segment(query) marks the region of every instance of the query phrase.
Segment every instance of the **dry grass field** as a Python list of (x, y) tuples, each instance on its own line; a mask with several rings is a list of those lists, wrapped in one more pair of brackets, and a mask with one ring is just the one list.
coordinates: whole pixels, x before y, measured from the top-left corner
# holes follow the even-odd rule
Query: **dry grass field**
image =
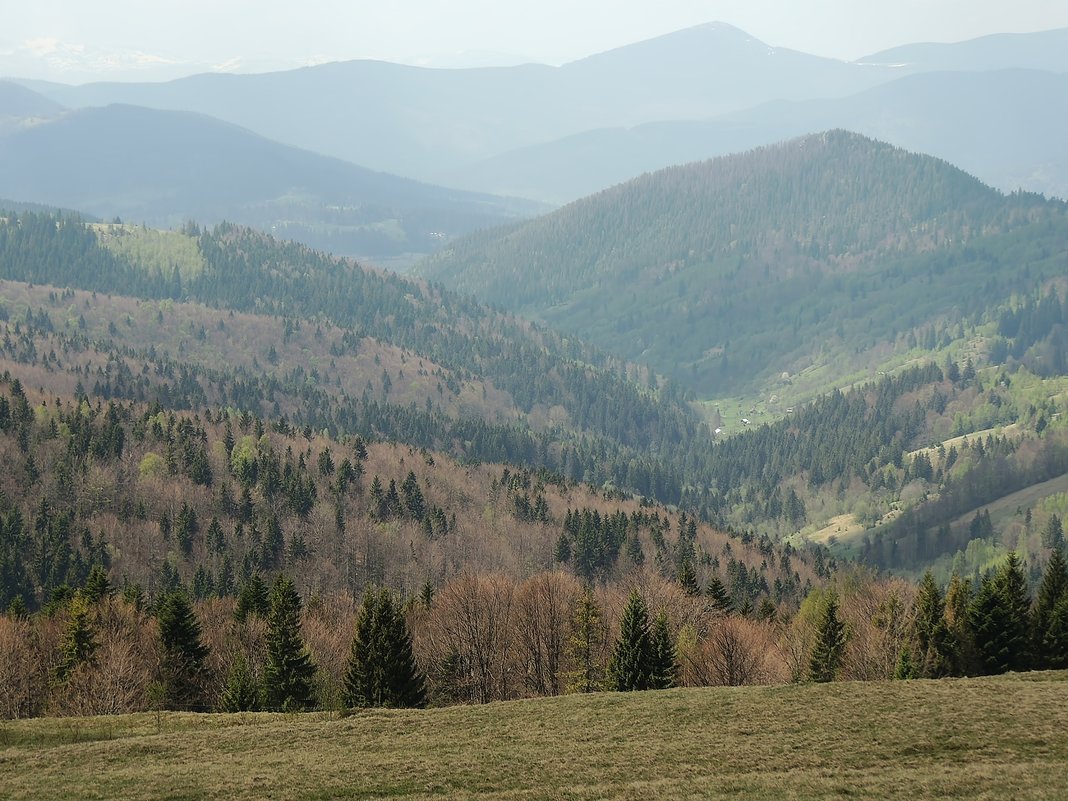
[(1068, 672), (958, 680), (675, 690), (628, 694), (602, 694), (419, 711), (363, 711), (350, 714), (137, 715), (108, 718), (27, 720), (0, 723), (0, 797), (14, 799), (303, 799), (355, 798), (546, 799), (826, 799), (847, 797), (889, 799), (1064, 799), (1068, 790)]

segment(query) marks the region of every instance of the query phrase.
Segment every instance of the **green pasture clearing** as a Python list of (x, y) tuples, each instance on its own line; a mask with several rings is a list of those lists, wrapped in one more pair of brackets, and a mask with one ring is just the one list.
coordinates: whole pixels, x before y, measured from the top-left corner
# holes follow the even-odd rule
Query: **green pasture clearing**
[(30, 720), (0, 723), (0, 795), (12, 799), (325, 799), (329, 798), (572, 799), (801, 799), (860, 798), (1061, 799), (1068, 756), (1068, 673), (1058, 671), (980, 679), (695, 689), (566, 697), (422, 711), (364, 711), (355, 713), (202, 715), (149, 713), (111, 718)]

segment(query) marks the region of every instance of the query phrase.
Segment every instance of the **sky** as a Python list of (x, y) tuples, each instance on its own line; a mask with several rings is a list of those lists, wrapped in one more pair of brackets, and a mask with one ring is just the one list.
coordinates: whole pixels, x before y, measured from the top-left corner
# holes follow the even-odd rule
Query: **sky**
[(368, 58), (442, 67), (503, 65), (530, 61), (557, 64), (708, 21), (727, 22), (768, 44), (848, 60), (894, 46), (919, 41), (954, 42), (998, 32), (1026, 32), (1068, 27), (1068, 3), (1063, 0), (680, 0), (447, 0), (307, 0), (280, 2), (276, 0), (7, 0), (0, 31), (0, 75), (78, 83), (94, 80), (162, 80), (202, 71), (268, 71), (338, 60)]

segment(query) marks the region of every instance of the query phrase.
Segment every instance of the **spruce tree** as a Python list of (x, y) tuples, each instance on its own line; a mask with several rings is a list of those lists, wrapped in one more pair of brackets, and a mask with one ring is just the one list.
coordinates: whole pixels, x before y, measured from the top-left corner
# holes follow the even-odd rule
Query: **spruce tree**
[(419, 601), (426, 610), (430, 610), (433, 606), (435, 593), (433, 585), (429, 578), (423, 583), (420, 592)]
[(227, 679), (221, 698), (221, 702), (223, 710), (231, 713), (235, 712), (258, 711), (260, 706), (260, 689), (253, 673), (244, 655), (239, 653), (232, 664)]
[(651, 668), (650, 689), (664, 689), (676, 686), (678, 678), (679, 667), (676, 646), (670, 634), (666, 615), (662, 611), (656, 619), (651, 636)]
[(423, 708), (427, 701), (424, 675), (416, 662), (412, 640), (402, 609), (388, 590), (381, 590), (379, 603), (380, 618), (385, 626), (385, 662), (388, 668), (386, 672), (385, 706)]
[(608, 684), (610, 689), (621, 691), (645, 690), (651, 688), (652, 676), (652, 642), (649, 627), (647, 606), (638, 591), (634, 590), (630, 596), (622, 616), (619, 637), (616, 642), (608, 668)]
[(970, 617), (977, 651), (983, 672), (990, 675), (1004, 673), (1011, 670), (1026, 670), (1030, 665), (1029, 600), (1026, 593), (1026, 582), (1015, 553), (1010, 553), (1008, 559), (996, 573), (985, 577), (972, 604)]
[(98, 644), (96, 640), (94, 617), (91, 604), (82, 592), (76, 592), (69, 605), (69, 616), (63, 639), (60, 647), (61, 657), (56, 670), (57, 676), (61, 680), (67, 678), (78, 665), (94, 661)]
[(944, 614), (949, 634), (949, 646), (952, 658), (950, 674), (959, 676), (972, 675), (979, 671), (979, 661), (972, 627), (971, 608), (973, 601), (973, 594), (971, 582), (954, 573), (947, 588), (944, 601)]
[(1009, 670), (1022, 671), (1030, 669), (1032, 662), (1030, 644), (1031, 618), (1030, 610), (1031, 602), (1028, 591), (1028, 581), (1016, 552), (1010, 552), (1005, 562), (997, 573), (996, 582), (999, 593), (1004, 599), (1008, 615), (1010, 650)]
[(1068, 597), (1068, 571), (1063, 552), (1059, 547), (1053, 550), (1036, 597), (1032, 620), (1032, 652), (1035, 658), (1035, 665), (1039, 667), (1055, 668), (1054, 661), (1059, 661), (1056, 657), (1051, 660), (1051, 655), (1047, 650), (1046, 638), (1054, 618), (1054, 613), (1057, 606), (1064, 598)]
[(89, 604), (96, 604), (112, 594), (112, 588), (106, 572), (100, 564), (95, 564), (92, 568), (87, 578), (82, 593)]
[(315, 669), (305, 648), (300, 632), (301, 600), (291, 579), (280, 574), (273, 584), (270, 597), (270, 610), (268, 615), (267, 656), (263, 677), (264, 694), (267, 707), (272, 710), (295, 711), (308, 709), (312, 703), (312, 691), (311, 682)]
[(381, 590), (377, 595), (368, 590), (365, 594), (358, 617), (345, 683), (346, 702), (350, 706), (423, 707), (426, 703), (425, 680), (416, 663), (410, 635), (402, 613), (395, 605), (389, 590)]
[(1049, 668), (1058, 670), (1068, 668), (1068, 592), (1056, 605), (1051, 613), (1042, 643), (1042, 650), (1045, 660), (1045, 665)]
[(917, 667), (912, 658), (912, 653), (910, 647), (906, 646), (901, 648), (893, 677), (896, 680), (905, 680), (920, 678), (920, 672)]
[(733, 603), (723, 583), (717, 576), (713, 576), (707, 585), (705, 593), (709, 600), (712, 609), (722, 614), (730, 614), (733, 610)]
[(835, 679), (841, 664), (846, 642), (845, 627), (839, 616), (839, 606), (837, 596), (832, 592), (826, 600), (817, 631), (816, 640), (810, 659), (809, 672), (811, 680), (817, 682), (830, 682)]
[(171, 709), (198, 710), (202, 704), (206, 672), (205, 661), (208, 655), (208, 649), (201, 641), (201, 629), (185, 591), (176, 590), (161, 598), (157, 608), (157, 617), (163, 653), (161, 664), (161, 680), (164, 687), (164, 704)]
[(1056, 550), (1064, 547), (1064, 539), (1062, 523), (1057, 515), (1051, 515), (1046, 526), (1042, 531), (1041, 540), (1043, 547)]
[(345, 703), (351, 707), (373, 706), (375, 688), (381, 686), (381, 677), (377, 674), (381, 667), (380, 655), (382, 648), (377, 598), (369, 587), (365, 592), (357, 618), (345, 682)]
[(952, 658), (949, 630), (945, 620), (945, 608), (941, 593), (934, 580), (932, 573), (928, 570), (923, 577), (916, 601), (916, 614), (914, 624), (914, 636), (920, 661), (916, 668), (919, 676), (926, 678), (938, 678), (948, 675), (952, 668)]
[(238, 622), (244, 622), (249, 615), (253, 615), (263, 618), (267, 617), (270, 609), (270, 601), (267, 587), (260, 575), (254, 572), (241, 586), (239, 591), (237, 605), (235, 609), (235, 617)]
[(677, 578), (679, 584), (688, 596), (699, 597), (701, 593), (696, 574), (691, 560), (687, 559), (682, 562), (679, 568)]
[(974, 637), (979, 669), (984, 674), (990, 675), (1007, 672), (1009, 659), (1008, 648), (1005, 644), (1005, 633), (1007, 629), (1007, 616), (992, 575), (988, 574), (983, 579), (970, 607), (970, 622)]

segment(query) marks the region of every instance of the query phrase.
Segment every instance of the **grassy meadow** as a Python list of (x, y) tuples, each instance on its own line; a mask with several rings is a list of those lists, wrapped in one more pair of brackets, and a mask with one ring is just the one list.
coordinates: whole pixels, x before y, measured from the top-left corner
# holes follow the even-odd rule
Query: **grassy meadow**
[(197, 715), (148, 713), (104, 718), (48, 718), (0, 723), (0, 797), (14, 799), (325, 799), (332, 798), (581, 799), (680, 799), (703, 798), (792, 799), (861, 798), (1064, 799), (1068, 761), (1068, 671), (977, 679), (673, 690), (627, 694), (599, 694), (418, 711), (359, 711), (354, 713)]

